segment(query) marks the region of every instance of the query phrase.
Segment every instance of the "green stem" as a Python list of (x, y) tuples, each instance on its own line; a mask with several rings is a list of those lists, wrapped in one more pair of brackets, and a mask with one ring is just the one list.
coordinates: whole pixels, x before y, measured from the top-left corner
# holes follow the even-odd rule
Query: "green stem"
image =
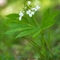
[(36, 50), (39, 54), (41, 59), (44, 57), (42, 53), (41, 55), (40, 48), (38, 45), (39, 44), (37, 44), (33, 41), (31, 39), (27, 38), (30, 43), (36, 48), (38, 48)]
[(50, 52), (53, 57), (53, 54), (47, 41), (44, 35), (42, 34), (43, 37), (48, 49)]
[(37, 25), (39, 27), (40, 27), (38, 23), (34, 17), (33, 18), (33, 19)]

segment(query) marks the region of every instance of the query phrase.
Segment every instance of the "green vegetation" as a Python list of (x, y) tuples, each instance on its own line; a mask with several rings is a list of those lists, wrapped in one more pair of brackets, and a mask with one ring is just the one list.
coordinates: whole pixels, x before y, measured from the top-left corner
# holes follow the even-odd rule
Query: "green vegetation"
[[(21, 2), (20, 0), (10, 0), (6, 2), (6, 5), (3, 6), (0, 6), (0, 12), (2, 13), (0, 14), (0, 60), (59, 60), (60, 59), (60, 5), (59, 5), (59, 0), (55, 1), (55, 0), (31, 0), (31, 5), (29, 1), (29, 5), (27, 4), (27, 0), (22, 0)], [(31, 10), (32, 8), (36, 7), (36, 9), (35, 10)], [(31, 10), (30, 12), (28, 12), (28, 14), (26, 14), (27, 11)], [(38, 8), (36, 6), (39, 5)], [(22, 11), (21, 14), (19, 12)], [(37, 11), (35, 11), (37, 9)], [(26, 7), (26, 8), (25, 8)], [(41, 7), (41, 8), (40, 7)]]

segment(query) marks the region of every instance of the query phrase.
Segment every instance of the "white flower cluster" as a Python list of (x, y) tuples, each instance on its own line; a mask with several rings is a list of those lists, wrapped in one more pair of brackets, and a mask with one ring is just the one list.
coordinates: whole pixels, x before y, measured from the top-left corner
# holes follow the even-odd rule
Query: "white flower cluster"
[(30, 10), (27, 10), (26, 14), (28, 14), (30, 18), (31, 16), (32, 18), (32, 14), (33, 16), (35, 12)]
[[(26, 11), (25, 13), (29, 15), (29, 17), (32, 17), (39, 8), (40, 10), (40, 6), (38, 5), (34, 8), (32, 8)], [(19, 18), (20, 22), (23, 16), (24, 16), (24, 12), (22, 11), (20, 11), (19, 16)], [(30, 5), (31, 3), (31, 1), (28, 1), (27, 4)]]

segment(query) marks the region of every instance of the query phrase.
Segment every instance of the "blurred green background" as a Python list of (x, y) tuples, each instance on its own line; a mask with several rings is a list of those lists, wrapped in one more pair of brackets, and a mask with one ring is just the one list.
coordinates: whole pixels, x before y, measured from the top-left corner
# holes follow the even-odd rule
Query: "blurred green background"
[[(10, 27), (6, 27), (8, 26), (4, 25), (2, 21), (3, 21), (5, 16), (12, 13), (19, 13), (23, 8), (24, 1), (25, 2), (29, 1), (27, 0), (1, 0), (3, 1), (0, 0), (0, 60), (21, 60), (19, 59), (25, 60), (29, 60), (27, 59), (32, 60), (34, 59), (32, 58), (37, 58), (37, 55), (35, 55), (32, 44), (27, 41), (24, 37), (16, 39), (15, 38), (17, 34), (18, 33), (8, 35), (4, 34), (9, 28)], [(55, 19), (56, 21), (54, 25), (45, 31), (48, 32), (51, 40), (50, 46), (51, 45), (54, 55), (58, 57), (60, 60), (60, 13)], [(36, 20), (37, 18), (39, 22), (40, 18), (39, 16), (43, 17), (42, 16), (43, 12), (48, 8), (50, 7), (52, 10), (52, 11), (56, 10), (60, 10), (60, 0), (29, 0), (32, 1), (32, 5), (36, 6), (38, 3), (41, 7), (40, 11), (37, 12)], [(38, 44), (40, 44), (39, 42)], [(47, 34), (46, 35), (47, 37)]]

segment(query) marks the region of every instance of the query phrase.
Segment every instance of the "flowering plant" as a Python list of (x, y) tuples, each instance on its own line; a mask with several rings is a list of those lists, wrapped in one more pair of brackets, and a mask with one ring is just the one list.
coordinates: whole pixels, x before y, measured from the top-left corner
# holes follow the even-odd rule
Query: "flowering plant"
[[(22, 11), (20, 11), (19, 16), (20, 14), (19, 20), (21, 20), (24, 15), (24, 13), (28, 15), (30, 16), (28, 17), (32, 17), (35, 13), (40, 7), (38, 4), (35, 8), (33, 7), (34, 8), (30, 8), (31, 1), (26, 2), (28, 3), (27, 6), (24, 6), (24, 10)], [(29, 6), (29, 10), (28, 8)]]
[[(46, 55), (44, 54), (48, 51), (45, 51), (48, 49), (50, 53), (50, 57), (52, 58), (53, 54), (48, 43), (44, 34), (44, 30), (47, 28), (51, 27), (55, 22), (54, 18), (58, 15), (59, 12), (55, 12), (57, 11), (50, 13), (50, 9), (47, 9), (43, 15), (43, 17), (38, 23), (38, 20), (36, 20), (34, 14), (35, 16), (35, 13), (41, 8), (38, 4), (36, 7), (32, 7), (31, 5), (31, 1), (28, 1), (27, 4), (24, 5), (24, 9), (23, 10), (19, 12), (19, 14), (14, 13), (16, 14), (10, 14), (5, 17), (8, 19), (3, 22), (6, 24), (9, 28), (10, 26), (10, 30), (9, 30), (4, 34), (11, 34), (12, 33), (13, 34), (17, 32), (18, 32), (18, 36), (17, 34), (16, 38), (23, 37), (27, 38), (27, 39), (31, 44), (32, 42), (32, 44), (36, 49), (36, 53), (38, 53), (39, 57), (39, 59), (43, 59), (43, 56), (46, 60), (47, 53)], [(41, 46), (37, 45), (39, 44), (35, 42), (34, 39), (39, 40), (40, 40), (41, 44)], [(47, 47), (46, 49), (45, 47), (45, 43)], [(28, 39), (30, 38), (33, 40)], [(27, 36), (28, 34), (28, 38)]]

